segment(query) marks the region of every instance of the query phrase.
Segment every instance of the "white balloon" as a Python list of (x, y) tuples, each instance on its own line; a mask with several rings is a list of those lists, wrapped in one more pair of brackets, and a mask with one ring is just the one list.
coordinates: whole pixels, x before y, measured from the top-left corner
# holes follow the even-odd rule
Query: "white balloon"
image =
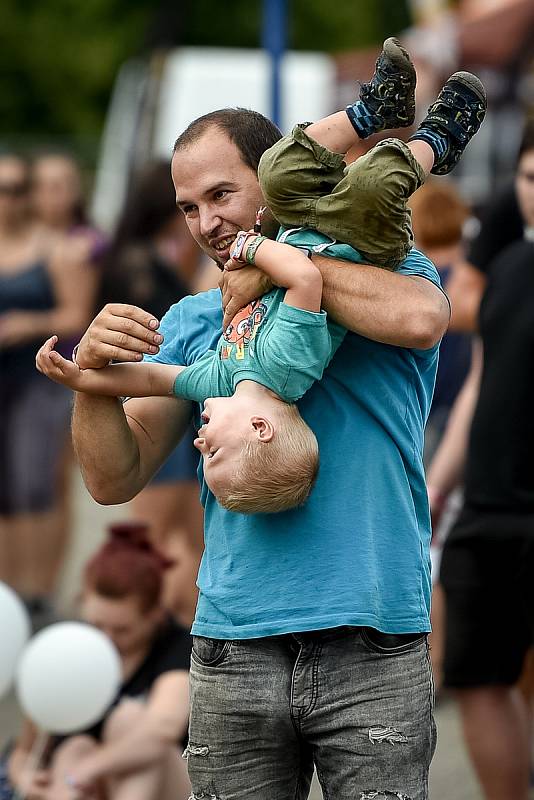
[(119, 654), (110, 639), (97, 629), (83, 623), (64, 622), (49, 626), (34, 637), (26, 647), (20, 660), (16, 678), (17, 694), (22, 708), (38, 727), (48, 732), (66, 734), (89, 727), (100, 719), (113, 701), (121, 682), (121, 664)]
[(14, 679), (19, 658), (31, 634), (31, 625), (28, 613), (24, 605), (16, 593), (5, 584), (0, 581), (0, 697), (10, 689)]

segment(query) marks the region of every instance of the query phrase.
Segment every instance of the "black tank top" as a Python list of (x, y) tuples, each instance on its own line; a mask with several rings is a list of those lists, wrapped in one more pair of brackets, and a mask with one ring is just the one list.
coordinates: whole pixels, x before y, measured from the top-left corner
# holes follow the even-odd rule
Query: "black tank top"
[[(31, 264), (24, 270), (9, 274), (0, 273), (0, 321), (2, 314), (12, 311), (46, 311), (54, 306), (54, 295), (49, 275), (44, 260)], [(27, 342), (20, 346), (10, 347), (0, 350), (0, 372), (15, 377), (30, 375), (35, 371), (35, 354), (42, 341), (38, 336), (35, 341)]]

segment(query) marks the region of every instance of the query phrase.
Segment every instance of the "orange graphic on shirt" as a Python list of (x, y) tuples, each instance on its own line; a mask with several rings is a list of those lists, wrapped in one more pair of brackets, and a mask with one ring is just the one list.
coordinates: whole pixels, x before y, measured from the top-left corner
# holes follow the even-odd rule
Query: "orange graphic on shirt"
[(259, 300), (255, 300), (237, 313), (225, 330), (223, 334), (223, 339), (229, 344), (224, 344), (221, 348), (221, 359), (228, 359), (231, 355), (235, 344), (236, 350), (236, 359), (243, 360), (245, 353), (245, 346), (249, 344), (255, 337), (258, 329), (265, 317), (267, 310), (266, 305)]

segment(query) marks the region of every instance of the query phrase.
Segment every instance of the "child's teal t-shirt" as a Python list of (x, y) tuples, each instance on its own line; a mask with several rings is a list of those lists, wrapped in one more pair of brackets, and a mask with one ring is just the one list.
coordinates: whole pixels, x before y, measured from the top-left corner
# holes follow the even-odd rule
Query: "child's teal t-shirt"
[(219, 341), (216, 351), (211, 350), (177, 376), (173, 392), (180, 397), (201, 402), (208, 397), (233, 395), (238, 383), (244, 380), (252, 380), (275, 392), (284, 402), (293, 403), (302, 397), (315, 380), (320, 379), (332, 353), (332, 344), (325, 312), (315, 313), (284, 304), (285, 289), (274, 289), (239, 312), (227, 328)]
[[(244, 380), (252, 380), (275, 392), (284, 402), (293, 403), (302, 398), (316, 380), (320, 380), (325, 369), (345, 336), (345, 329), (329, 320), (324, 312), (315, 313), (288, 305), (284, 302), (286, 290), (278, 287), (249, 304), (237, 314), (219, 339), (216, 350), (209, 351), (178, 375), (174, 384), (174, 395), (202, 403), (207, 397), (230, 396), (235, 392), (238, 383)], [(358, 252), (348, 245), (327, 240), (323, 235), (311, 229), (299, 228), (281, 231), (278, 239), (293, 246), (358, 263), (361, 259)]]

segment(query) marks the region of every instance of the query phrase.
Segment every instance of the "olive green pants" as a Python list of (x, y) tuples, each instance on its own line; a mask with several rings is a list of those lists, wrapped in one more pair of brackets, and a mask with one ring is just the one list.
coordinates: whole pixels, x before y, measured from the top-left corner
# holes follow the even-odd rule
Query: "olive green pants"
[(307, 227), (315, 229), (327, 236), (350, 245), (359, 251), (364, 261), (393, 270), (406, 256), (413, 243), (410, 210), (407, 205), (408, 198), (425, 180), (424, 172), (405, 143), (397, 139), (384, 139), (347, 167), (341, 155), (333, 153), (308, 137), (303, 126), (296, 126), (290, 135), (283, 138), (263, 154), (258, 169), (259, 180), (266, 203), (277, 220), (285, 227)]

